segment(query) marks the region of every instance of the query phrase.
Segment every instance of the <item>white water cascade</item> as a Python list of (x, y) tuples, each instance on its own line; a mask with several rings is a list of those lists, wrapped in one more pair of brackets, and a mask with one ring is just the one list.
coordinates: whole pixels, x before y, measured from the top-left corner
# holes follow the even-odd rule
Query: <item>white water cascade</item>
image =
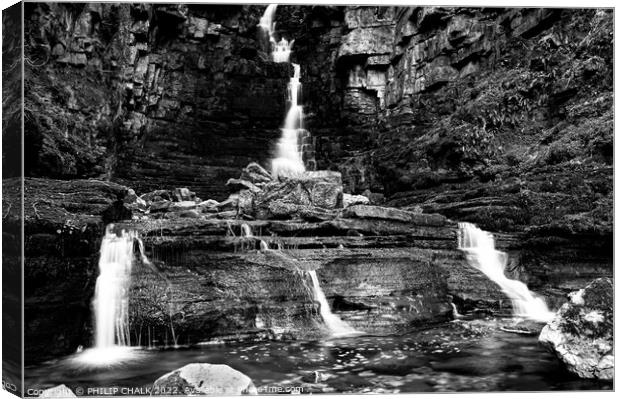
[(323, 291), (320, 286), (317, 274), (315, 270), (308, 271), (308, 273), (312, 279), (314, 299), (320, 303), (320, 313), (325, 324), (331, 333), (331, 337), (335, 338), (340, 337), (351, 336), (363, 334), (363, 332), (355, 330), (347, 323), (342, 320), (336, 315), (332, 313), (329, 304)]
[(80, 353), (74, 361), (81, 366), (110, 366), (133, 358), (137, 356), (130, 346), (129, 321), (129, 300), (128, 293), (134, 256), (134, 240), (138, 240), (141, 257), (143, 262), (149, 262), (144, 253), (144, 247), (136, 233), (122, 230), (120, 237), (114, 231), (114, 224), (106, 226), (106, 231), (101, 243), (99, 263), (99, 275), (96, 281), (95, 294), (92, 303), (95, 321), (95, 346)]
[[(287, 92), (287, 97), (289, 105), (283, 127), (281, 129), (282, 135), (277, 145), (276, 158), (272, 160), (272, 173), (275, 178), (279, 176), (294, 176), (304, 172), (305, 168), (300, 149), (301, 145), (300, 140), (301, 133), (304, 132), (303, 125), (303, 108), (299, 103), (302, 86), (300, 82), (301, 69), (299, 64), (292, 64), (294, 68), (294, 73), (289, 82)], [(269, 38), (273, 62), (290, 62), (290, 55), (294, 40), (289, 41), (282, 37), (279, 42), (275, 37), (275, 22), (273, 22), (277, 5), (272, 4), (267, 7), (258, 25)]]
[(515, 315), (538, 321), (549, 321), (554, 315), (547, 307), (543, 299), (531, 292), (523, 282), (507, 278), (504, 273), (508, 258), (507, 254), (495, 249), (494, 236), (490, 233), (482, 230), (470, 223), (459, 223), (458, 248), (465, 253), (469, 265), (482, 272), (490, 279), (498, 285), (511, 301)]
[(96, 330), (95, 343), (95, 348), (108, 348), (116, 345), (129, 346), (128, 297), (127, 293), (129, 286), (133, 257), (133, 246), (135, 234), (123, 231), (119, 238), (112, 230), (114, 225), (109, 225), (102, 240), (99, 263), (99, 276), (96, 281), (95, 296), (93, 300), (93, 305), (95, 316), (95, 326)]
[(244, 223), (241, 226), (241, 233), (242, 237), (246, 238), (250, 238), (254, 237), (253, 234), (251, 227), (248, 224)]

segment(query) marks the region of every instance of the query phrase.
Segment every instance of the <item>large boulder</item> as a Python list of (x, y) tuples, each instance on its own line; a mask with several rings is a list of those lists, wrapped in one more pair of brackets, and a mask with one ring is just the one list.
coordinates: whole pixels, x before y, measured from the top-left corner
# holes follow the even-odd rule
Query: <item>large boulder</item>
[(342, 208), (343, 202), (342, 180), (339, 172), (325, 171), (305, 172), (299, 176), (282, 178), (278, 181), (274, 181), (263, 186), (263, 191), (257, 194), (255, 200), (255, 206), (257, 217), (264, 219), (284, 219), (298, 216), (304, 210), (311, 208), (319, 208), (323, 210), (330, 210)]
[(166, 395), (171, 394), (195, 396), (200, 395), (215, 395), (219, 396), (226, 395), (257, 394), (257, 390), (250, 378), (244, 374), (226, 365), (219, 364), (199, 363), (192, 363), (171, 372), (157, 379), (153, 385), (153, 391), (165, 393)]
[(571, 299), (561, 307), (554, 319), (543, 328), (538, 340), (549, 349), (562, 361), (569, 371), (583, 378), (611, 380), (614, 375), (613, 324), (613, 281), (609, 278), (599, 278), (588, 285), (583, 289), (571, 294)]

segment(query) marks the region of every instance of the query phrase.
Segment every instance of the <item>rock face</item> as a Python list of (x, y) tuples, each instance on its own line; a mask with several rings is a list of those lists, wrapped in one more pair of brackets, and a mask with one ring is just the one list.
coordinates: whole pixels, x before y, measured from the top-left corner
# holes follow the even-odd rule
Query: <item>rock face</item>
[(25, 70), (27, 91), (26, 144), (30, 158), (26, 163), (26, 174), (59, 178), (98, 177), (128, 183), (138, 191), (145, 192), (167, 185), (179, 187), (190, 186), (203, 198), (225, 199), (225, 181), (253, 159), (266, 163), (280, 134), (279, 129), (285, 111), (284, 94), (292, 68), (287, 64), (271, 63), (259, 50), (256, 25), (264, 8), (260, 6), (238, 6), (216, 7), (205, 5), (96, 4), (72, 6), (39, 2), (26, 7), (27, 38), (41, 44), (27, 56), (34, 61)]
[(544, 327), (538, 340), (549, 348), (559, 358), (569, 371), (583, 378), (592, 378), (610, 380), (614, 379), (613, 306), (613, 281), (609, 278), (602, 278), (593, 281), (582, 290), (572, 293), (570, 301), (562, 306), (553, 320)]
[[(10, 253), (7, 249), (18, 240), (8, 232), (21, 231), (20, 224), (24, 224), (24, 281), (24, 316), (26, 363), (31, 363), (35, 360), (74, 353), (78, 345), (85, 345), (84, 337), (91, 336), (91, 301), (98, 272), (97, 263), (100, 242), (106, 223), (121, 219), (131, 218), (131, 211), (125, 207), (123, 200), (130, 191), (125, 187), (114, 183), (91, 180), (74, 180), (68, 181), (28, 178), (24, 182), (24, 212), (21, 216), (21, 182), (19, 178), (3, 180), (3, 245), (7, 248), (6, 261)], [(21, 266), (15, 271), (21, 274)], [(9, 272), (8, 263), (5, 272)]]
[(244, 374), (226, 365), (202, 363), (193, 363), (171, 372), (157, 379), (153, 385), (154, 392), (160, 392), (165, 395), (185, 395), (189, 396), (208, 395), (214, 395), (218, 396), (229, 395), (239, 395), (244, 394), (257, 395), (257, 390), (250, 378)]

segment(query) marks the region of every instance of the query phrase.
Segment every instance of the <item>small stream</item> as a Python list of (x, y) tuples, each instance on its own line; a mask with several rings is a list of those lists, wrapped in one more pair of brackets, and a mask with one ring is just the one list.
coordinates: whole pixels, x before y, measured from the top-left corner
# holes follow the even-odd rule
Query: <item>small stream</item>
[(262, 394), (299, 392), (306, 393), (394, 393), (421, 392), (587, 390), (612, 390), (612, 383), (579, 379), (564, 371), (558, 360), (537, 343), (537, 334), (527, 335), (508, 332), (500, 328), (511, 324), (511, 319), (487, 318), (489, 319), (459, 320), (398, 336), (361, 336), (320, 341), (278, 341), (212, 345), (176, 350), (136, 350), (134, 359), (108, 368), (87, 368), (74, 366), (73, 356), (29, 367), (26, 374), (26, 389), (36, 390), (64, 384), (76, 392), (88, 395), (88, 388), (108, 389), (102, 395), (149, 394), (151, 385), (158, 377), (190, 363), (203, 362), (228, 365), (248, 375)]

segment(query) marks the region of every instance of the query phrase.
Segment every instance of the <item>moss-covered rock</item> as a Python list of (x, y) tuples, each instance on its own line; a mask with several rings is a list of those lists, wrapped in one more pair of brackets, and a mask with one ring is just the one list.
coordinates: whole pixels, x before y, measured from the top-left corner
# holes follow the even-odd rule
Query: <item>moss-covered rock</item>
[(583, 378), (592, 378), (610, 380), (614, 377), (613, 324), (613, 281), (609, 278), (600, 278), (592, 282), (582, 290), (572, 293), (570, 301), (562, 306), (553, 320), (544, 327), (539, 337), (539, 341), (547, 347), (562, 361), (569, 371)]

